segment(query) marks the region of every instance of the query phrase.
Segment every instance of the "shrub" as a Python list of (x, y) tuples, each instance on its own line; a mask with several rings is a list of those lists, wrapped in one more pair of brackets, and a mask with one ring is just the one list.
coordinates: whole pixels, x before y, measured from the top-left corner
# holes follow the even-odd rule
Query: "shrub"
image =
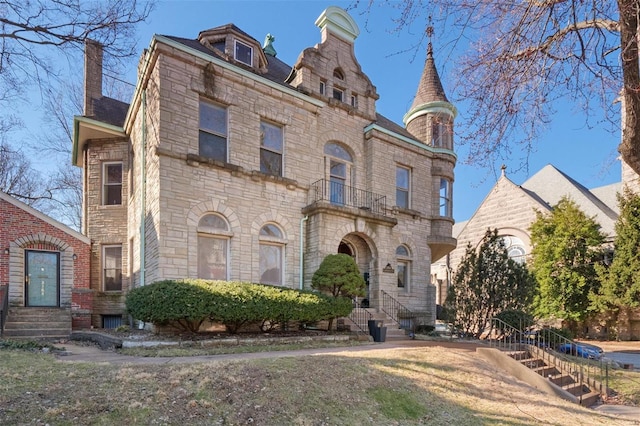
[(248, 324), (260, 324), (264, 332), (291, 321), (311, 322), (349, 315), (352, 308), (351, 299), (335, 298), (320, 293), (242, 282), (194, 280), (185, 280), (175, 281), (167, 280), (134, 289), (127, 296), (127, 309), (136, 319), (160, 325), (173, 325), (190, 332), (196, 332), (205, 319), (224, 324), (229, 332), (235, 333)]
[(214, 304), (212, 294), (208, 289), (205, 282), (197, 281), (184, 281), (164, 280), (145, 286), (135, 288), (128, 293), (125, 302), (127, 311), (136, 319), (158, 325), (173, 325), (180, 329), (191, 332), (196, 332), (204, 320), (209, 317)]

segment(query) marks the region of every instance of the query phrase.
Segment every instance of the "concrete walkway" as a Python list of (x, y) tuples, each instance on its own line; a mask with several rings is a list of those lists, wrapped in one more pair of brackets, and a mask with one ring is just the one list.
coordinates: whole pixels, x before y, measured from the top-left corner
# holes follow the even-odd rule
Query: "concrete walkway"
[[(61, 362), (87, 362), (108, 363), (118, 365), (131, 364), (146, 365), (199, 363), (249, 359), (279, 358), (299, 356), (312, 356), (317, 355), (361, 352), (400, 348), (428, 347), (441, 346), (460, 352), (475, 353), (476, 348), (485, 346), (474, 342), (454, 341), (430, 341), (399, 339), (392, 339), (382, 343), (373, 343), (350, 347), (321, 348), (267, 352), (245, 353), (181, 357), (142, 357), (122, 355), (110, 350), (101, 350), (98, 346), (69, 342), (64, 344), (66, 352), (56, 355)], [(626, 419), (636, 420), (640, 426), (640, 407), (636, 407), (620, 405), (603, 404), (592, 409), (602, 413), (617, 416)]]

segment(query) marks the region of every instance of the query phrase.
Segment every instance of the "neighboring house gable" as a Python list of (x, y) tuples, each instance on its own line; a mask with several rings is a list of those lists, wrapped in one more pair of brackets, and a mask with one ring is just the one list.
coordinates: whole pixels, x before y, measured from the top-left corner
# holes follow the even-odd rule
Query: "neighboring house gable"
[[(86, 328), (90, 326), (89, 315), (92, 309), (92, 295), (89, 284), (89, 263), (90, 241), (87, 237), (8, 195), (0, 191), (0, 285), (8, 285), (9, 293), (9, 303), (10, 307), (41, 306), (70, 309), (74, 328)], [(37, 271), (33, 269), (36, 264), (40, 265)]]

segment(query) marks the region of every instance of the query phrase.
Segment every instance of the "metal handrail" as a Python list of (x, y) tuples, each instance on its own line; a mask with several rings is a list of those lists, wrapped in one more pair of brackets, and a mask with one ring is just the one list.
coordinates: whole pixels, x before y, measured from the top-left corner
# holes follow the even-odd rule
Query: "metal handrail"
[(426, 324), (430, 316), (429, 313), (420, 314), (412, 311), (397, 300), (392, 296), (383, 290), (381, 290), (382, 303), (380, 309), (395, 322), (399, 324), (399, 328), (406, 329), (413, 331), (417, 325)]
[(351, 312), (348, 317), (355, 326), (359, 329), (358, 333), (361, 332), (367, 334), (369, 333), (368, 328), (368, 321), (373, 319), (373, 315), (366, 309), (355, 306)]
[(332, 204), (342, 206), (355, 207), (365, 211), (380, 215), (387, 216), (386, 201), (386, 196), (343, 184), (339, 182), (323, 179), (321, 179), (311, 184), (310, 194), (312, 198), (309, 202), (328, 201)]
[(6, 322), (6, 318), (8, 313), (8, 303), (9, 297), (8, 285), (0, 286), (0, 336), (2, 336), (4, 331), (4, 327)]
[[(601, 359), (588, 359), (577, 356), (577, 351), (573, 354), (566, 354), (558, 351), (558, 348), (565, 344), (567, 348), (575, 348), (579, 343), (565, 337), (549, 329), (538, 330), (531, 338), (531, 334), (514, 327), (497, 318), (492, 318), (490, 329), (484, 336), (491, 346), (506, 351), (527, 351), (530, 355), (542, 360), (547, 365), (553, 366), (564, 375), (557, 377), (549, 376), (547, 377), (560, 387), (572, 384), (584, 385), (592, 390), (596, 390), (602, 395), (608, 395), (608, 364)], [(579, 397), (581, 403), (582, 396)]]

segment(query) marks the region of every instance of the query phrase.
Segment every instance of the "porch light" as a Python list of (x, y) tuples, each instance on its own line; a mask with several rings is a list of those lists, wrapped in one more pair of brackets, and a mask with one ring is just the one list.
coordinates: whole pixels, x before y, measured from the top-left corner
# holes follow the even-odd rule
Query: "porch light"
[(10, 250), (7, 246), (7, 248), (5, 248), (4, 253), (5, 255), (9, 255), (10, 254)]
[(78, 257), (77, 258), (77, 254), (74, 253), (72, 256), (72, 258), (75, 262), (76, 261)]

